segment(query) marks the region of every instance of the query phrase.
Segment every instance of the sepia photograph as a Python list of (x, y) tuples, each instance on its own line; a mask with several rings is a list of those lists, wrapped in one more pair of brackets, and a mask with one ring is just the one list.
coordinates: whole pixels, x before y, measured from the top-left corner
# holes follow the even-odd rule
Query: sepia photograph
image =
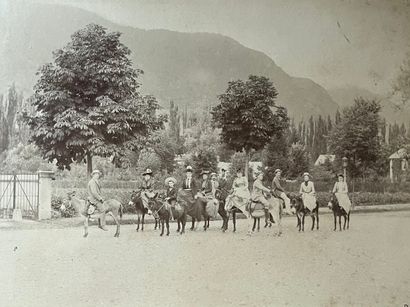
[(410, 0), (0, 0), (0, 282), (0, 307), (102, 307), (169, 306), (186, 307), (253, 306), (385, 306), (409, 307), (410, 299)]

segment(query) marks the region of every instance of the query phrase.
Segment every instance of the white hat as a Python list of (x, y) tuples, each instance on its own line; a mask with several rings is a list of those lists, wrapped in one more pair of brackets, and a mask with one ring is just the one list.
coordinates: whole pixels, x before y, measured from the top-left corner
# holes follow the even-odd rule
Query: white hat
[(100, 170), (96, 169), (92, 171), (91, 176), (92, 176), (96, 173), (100, 173), (98, 174), (102, 175), (102, 172)]
[(152, 175), (152, 173), (153, 173), (151, 169), (147, 168), (145, 172), (144, 171), (143, 176), (148, 175)]

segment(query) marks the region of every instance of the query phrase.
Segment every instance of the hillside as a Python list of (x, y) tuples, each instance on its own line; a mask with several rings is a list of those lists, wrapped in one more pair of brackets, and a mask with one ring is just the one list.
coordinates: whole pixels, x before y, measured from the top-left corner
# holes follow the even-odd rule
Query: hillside
[(122, 41), (132, 50), (132, 59), (135, 66), (145, 71), (142, 80), (144, 92), (155, 95), (163, 106), (168, 106), (169, 100), (174, 100), (176, 104), (193, 109), (199, 105), (216, 103), (218, 94), (222, 93), (230, 80), (247, 78), (248, 74), (258, 74), (267, 76), (273, 81), (279, 92), (278, 103), (287, 107), (291, 116), (298, 118), (321, 114), (333, 114), (338, 107), (324, 88), (309, 79), (292, 77), (285, 72), (263, 53), (245, 47), (233, 39), (218, 34), (202, 33), (183, 33), (165, 30), (144, 30), (123, 26), (107, 21), (92, 13), (76, 8), (54, 5), (14, 5), (1, 17), (4, 26), (0, 28), (0, 87), (3, 89), (13, 81), (27, 92), (30, 92), (35, 81), (35, 73), (41, 65), (52, 60), (52, 51), (63, 46), (69, 40), (72, 33), (92, 22), (102, 24), (110, 30), (123, 32)]

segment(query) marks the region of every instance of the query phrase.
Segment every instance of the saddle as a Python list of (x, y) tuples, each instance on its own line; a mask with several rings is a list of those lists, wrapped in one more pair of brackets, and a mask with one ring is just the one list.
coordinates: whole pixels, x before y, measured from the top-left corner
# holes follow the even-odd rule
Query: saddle
[(250, 213), (252, 217), (257, 218), (264, 217), (265, 215), (265, 210), (264, 206), (261, 202), (252, 200), (247, 206), (247, 208)]

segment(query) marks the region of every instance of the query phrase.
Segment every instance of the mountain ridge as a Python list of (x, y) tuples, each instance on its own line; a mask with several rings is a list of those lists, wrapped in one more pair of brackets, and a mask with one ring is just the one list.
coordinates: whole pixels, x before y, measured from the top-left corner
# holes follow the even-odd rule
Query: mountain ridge
[(18, 6), (5, 18), (9, 25), (8, 32), (0, 34), (8, 34), (9, 39), (2, 42), (4, 55), (0, 61), (1, 72), (0, 85), (13, 82), (30, 92), (35, 81), (35, 73), (41, 65), (52, 60), (52, 51), (63, 47), (70, 39), (71, 34), (90, 23), (99, 23), (111, 31), (118, 31), (122, 33), (121, 40), (132, 52), (131, 59), (135, 67), (145, 71), (140, 79), (142, 92), (155, 95), (161, 105), (167, 107), (170, 100), (181, 106), (187, 105), (190, 110), (202, 105), (212, 105), (217, 103), (217, 96), (225, 91), (228, 81), (239, 79), (246, 79), (251, 74), (268, 76), (279, 91), (277, 104), (287, 107), (290, 115), (297, 118), (313, 115), (323, 115), (334, 114), (338, 106), (325, 89), (311, 79), (290, 76), (269, 57), (261, 51), (254, 50), (225, 35), (205, 32), (191, 33), (180, 32), (163, 29), (147, 30), (116, 24), (88, 11), (68, 6), (48, 4), (25, 4), (25, 10)]

